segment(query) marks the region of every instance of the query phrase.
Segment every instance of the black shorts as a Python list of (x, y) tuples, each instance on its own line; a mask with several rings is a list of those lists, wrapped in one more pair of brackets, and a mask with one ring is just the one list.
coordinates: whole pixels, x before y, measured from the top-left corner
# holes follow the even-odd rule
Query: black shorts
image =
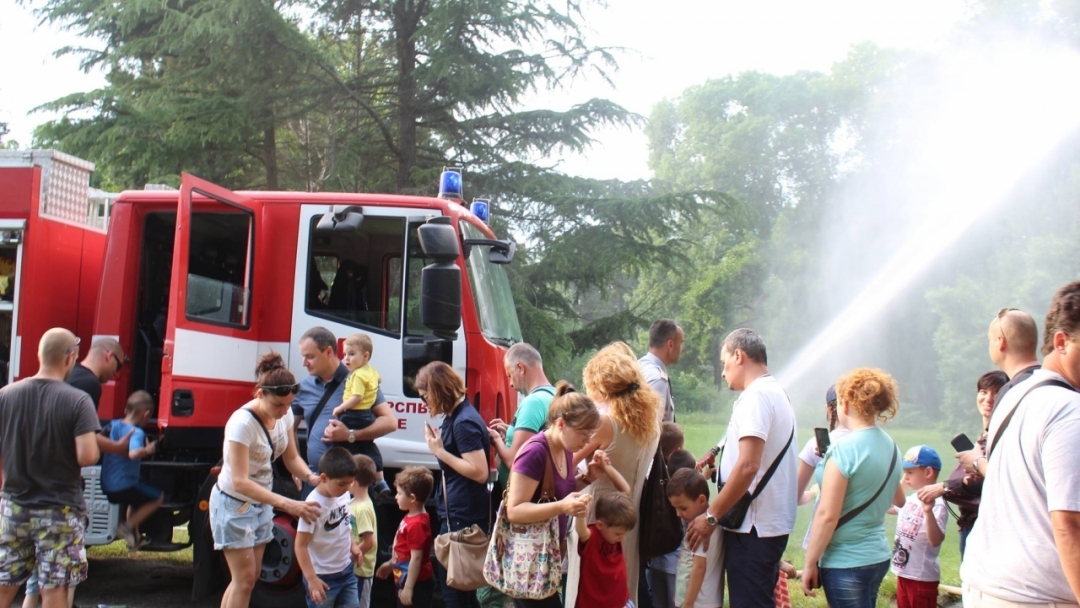
[(162, 491), (150, 485), (140, 481), (136, 485), (117, 492), (105, 492), (110, 503), (124, 505), (136, 508), (148, 503), (158, 500), (162, 495)]
[(375, 422), (376, 416), (370, 408), (365, 410), (347, 410), (340, 415), (339, 419), (343, 425), (352, 430), (361, 430), (368, 427)]
[(358, 440), (352, 443), (344, 442), (334, 444), (343, 447), (353, 455), (360, 454), (366, 455), (374, 461), (377, 473), (383, 471), (383, 462), (381, 454), (374, 441), (362, 441)]

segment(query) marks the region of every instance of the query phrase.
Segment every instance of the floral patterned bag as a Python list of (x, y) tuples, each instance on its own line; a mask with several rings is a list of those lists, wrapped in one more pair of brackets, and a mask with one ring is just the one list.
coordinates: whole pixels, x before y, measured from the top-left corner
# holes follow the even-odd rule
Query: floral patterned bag
[[(563, 555), (560, 539), (559, 517), (545, 521), (527, 524), (514, 524), (508, 521), (506, 514), (507, 488), (496, 518), (484, 565), (484, 577), (491, 586), (512, 598), (536, 600), (547, 598), (558, 593), (561, 586)], [(546, 465), (539, 498), (533, 502), (547, 502), (554, 499), (554, 478), (550, 453)]]

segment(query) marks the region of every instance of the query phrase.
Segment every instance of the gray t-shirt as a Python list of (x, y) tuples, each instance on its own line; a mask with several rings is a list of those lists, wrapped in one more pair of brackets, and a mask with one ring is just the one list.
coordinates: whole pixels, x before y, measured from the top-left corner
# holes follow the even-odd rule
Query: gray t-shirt
[(1018, 408), (987, 463), (987, 475), (983, 486), (978, 519), (969, 537), (961, 572), (963, 582), (984, 593), (1013, 603), (1075, 603), (1076, 599), (1064, 574), (1056, 547), (1050, 517), (1052, 511), (1080, 512), (1080, 476), (1076, 471), (1076, 463), (1080, 461), (1080, 393), (1056, 386), (1045, 386), (1033, 390), (1017, 405), (1018, 401), (1034, 384), (1050, 378), (1064, 380), (1059, 375), (1044, 369), (1035, 371), (1029, 379), (1016, 385), (1000, 402), (991, 419), (988, 444), (992, 444), (1008, 412)]
[(0, 389), (0, 454), (3, 460), (3, 484), (0, 495), (19, 505), (30, 508), (73, 506), (80, 514), (85, 512), (81, 471), (76, 454), (75, 437), (99, 431), (100, 425), (92, 400), (85, 392), (60, 381), (28, 378)]

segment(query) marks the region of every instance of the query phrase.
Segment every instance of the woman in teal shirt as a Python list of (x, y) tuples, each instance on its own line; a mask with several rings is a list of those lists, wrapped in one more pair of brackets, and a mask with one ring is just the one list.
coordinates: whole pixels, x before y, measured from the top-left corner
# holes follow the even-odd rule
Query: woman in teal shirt
[(888, 570), (893, 549), (885, 535), (884, 517), (890, 505), (904, 505), (904, 494), (899, 484), (902, 474), (901, 457), (894, 441), (877, 424), (893, 417), (898, 409), (897, 386), (892, 377), (882, 370), (858, 368), (841, 378), (837, 385), (839, 423), (851, 432), (831, 446), (816, 471), (816, 478), (821, 488), (819, 503), (814, 516), (803, 574), (803, 590), (810, 596), (814, 587), (823, 586), (830, 608), (874, 608), (880, 584)]

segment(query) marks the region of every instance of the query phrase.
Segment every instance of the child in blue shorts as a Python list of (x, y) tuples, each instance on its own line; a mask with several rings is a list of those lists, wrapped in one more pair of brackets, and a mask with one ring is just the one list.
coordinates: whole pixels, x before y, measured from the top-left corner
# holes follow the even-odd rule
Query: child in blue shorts
[(148, 519), (163, 503), (162, 491), (142, 481), (140, 475), (140, 460), (155, 454), (156, 444), (146, 440), (145, 432), (140, 427), (149, 421), (154, 405), (153, 397), (147, 391), (135, 391), (127, 401), (124, 420), (111, 423), (109, 438), (115, 440), (122, 438), (133, 430), (127, 455), (104, 454), (101, 479), (102, 488), (111, 503), (123, 505), (127, 508), (126, 520), (117, 527), (117, 535), (125, 541), (129, 550), (136, 550), (144, 546), (148, 541), (141, 538), (138, 531), (139, 525)]

